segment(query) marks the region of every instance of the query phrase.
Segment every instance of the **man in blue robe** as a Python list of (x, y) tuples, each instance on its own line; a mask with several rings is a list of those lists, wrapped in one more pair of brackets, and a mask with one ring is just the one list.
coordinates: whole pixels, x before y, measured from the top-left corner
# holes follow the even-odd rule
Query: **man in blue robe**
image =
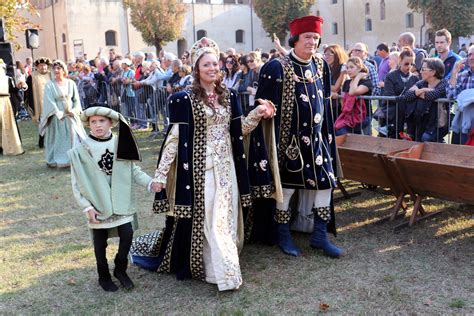
[[(290, 232), (290, 200), (295, 192), (306, 195), (313, 200), (314, 225), (310, 243), (313, 248), (322, 249), (326, 255), (336, 258), (341, 256), (342, 250), (333, 245), (327, 238), (328, 225), (334, 230), (334, 214), (332, 206), (332, 191), (336, 186), (337, 155), (330, 99), (330, 74), (328, 64), (315, 54), (321, 40), (323, 18), (315, 16), (307, 16), (290, 22), (290, 35), (289, 43), (292, 48), (288, 55), (269, 62), (262, 67), (255, 99), (261, 99), (260, 103), (269, 101), (273, 102), (277, 110), (274, 118), (262, 121), (257, 129), (252, 133), (249, 151), (249, 168), (252, 193), (257, 200), (254, 204), (254, 217), (260, 217), (267, 211), (272, 197), (276, 202), (276, 208), (272, 215), (276, 224), (279, 246), (287, 255), (298, 256), (302, 253), (293, 241)], [(266, 221), (260, 222), (255, 218), (253, 230), (264, 230), (270, 225), (268, 215)]]

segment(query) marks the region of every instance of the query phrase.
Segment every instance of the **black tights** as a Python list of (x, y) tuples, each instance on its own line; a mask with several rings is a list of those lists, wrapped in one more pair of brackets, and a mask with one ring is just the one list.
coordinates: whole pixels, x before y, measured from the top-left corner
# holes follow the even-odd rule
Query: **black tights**
[[(126, 262), (127, 258), (131, 245), (133, 237), (133, 229), (131, 223), (127, 223), (117, 227), (119, 238), (120, 238), (118, 252), (116, 256), (116, 260), (122, 262)], [(94, 250), (97, 263), (98, 266), (107, 266), (106, 250), (107, 246), (108, 233), (108, 229), (93, 229), (93, 236)]]

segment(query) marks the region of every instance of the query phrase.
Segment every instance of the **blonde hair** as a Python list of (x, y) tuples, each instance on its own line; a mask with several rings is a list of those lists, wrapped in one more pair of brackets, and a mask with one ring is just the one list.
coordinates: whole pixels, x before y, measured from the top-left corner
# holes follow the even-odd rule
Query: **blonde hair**
[(248, 57), (249, 57), (255, 61), (261, 61), (261, 53), (258, 51), (252, 51), (248, 53)]

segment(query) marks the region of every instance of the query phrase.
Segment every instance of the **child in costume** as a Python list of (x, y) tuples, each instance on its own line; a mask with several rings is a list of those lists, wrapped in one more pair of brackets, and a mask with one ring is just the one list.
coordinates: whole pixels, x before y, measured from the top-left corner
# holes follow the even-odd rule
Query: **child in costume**
[[(135, 286), (126, 272), (128, 263), (128, 255), (132, 241), (134, 226), (136, 226), (136, 215), (133, 190), (134, 183), (148, 188), (149, 191), (156, 191), (156, 183), (133, 162), (141, 159), (139, 150), (129, 126), (120, 114), (106, 107), (90, 107), (80, 115), (84, 125), (90, 127), (90, 135), (79, 144), (70, 150), (68, 154), (71, 161), (71, 175), (72, 187), (75, 199), (88, 218), (88, 225), (92, 234), (100, 286), (106, 291), (116, 291), (118, 288), (111, 278), (109, 271), (106, 255), (107, 239), (116, 236), (120, 237), (118, 253), (115, 258), (115, 268), (113, 274), (127, 291)], [(119, 124), (119, 133), (118, 137), (112, 133), (111, 128)]]

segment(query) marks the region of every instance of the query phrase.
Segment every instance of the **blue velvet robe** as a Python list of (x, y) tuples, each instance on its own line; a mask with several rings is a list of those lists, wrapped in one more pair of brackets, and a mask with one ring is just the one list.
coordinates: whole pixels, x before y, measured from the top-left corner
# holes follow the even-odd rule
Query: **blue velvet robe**
[[(270, 100), (275, 104), (277, 111), (273, 121), (273, 136), (275, 143), (270, 142), (268, 122), (263, 121), (251, 134), (249, 153), (249, 174), (252, 193), (253, 198), (269, 198), (275, 195), (276, 187), (315, 190), (331, 189), (336, 187), (336, 181), (338, 166), (336, 146), (330, 95), (331, 91), (329, 65), (321, 58), (313, 57), (309, 63), (302, 62), (291, 53), (287, 56), (267, 62), (261, 69), (257, 93), (255, 99), (261, 98)], [(272, 218), (271, 213), (268, 209), (274, 208), (274, 202), (261, 200), (255, 202), (251, 216), (255, 217), (254, 230), (272, 226), (269, 222)], [(260, 161), (272, 161), (272, 146), (276, 146), (278, 164), (269, 164), (269, 168), (259, 168)], [(328, 229), (335, 233), (334, 211)], [(276, 180), (275, 173), (279, 173), (280, 183)], [(263, 236), (263, 241), (268, 242), (268, 238)], [(276, 166), (276, 170), (272, 170), (271, 166)], [(263, 235), (257, 232), (251, 234)]]

